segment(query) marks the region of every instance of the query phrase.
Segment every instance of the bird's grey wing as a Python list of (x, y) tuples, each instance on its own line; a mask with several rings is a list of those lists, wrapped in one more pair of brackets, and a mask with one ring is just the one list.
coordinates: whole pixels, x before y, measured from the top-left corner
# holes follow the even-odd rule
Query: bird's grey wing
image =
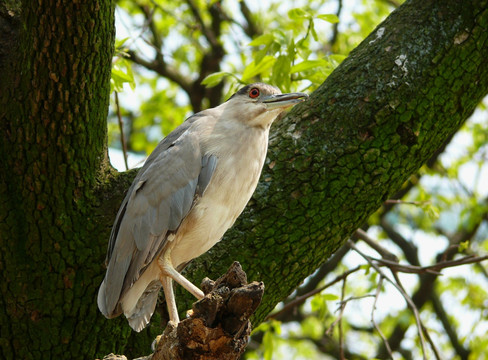
[(125, 197), (120, 207), (113, 226), (109, 240), (105, 262), (107, 266), (110, 260), (114, 248), (117, 235), (126, 210), (127, 203), (133, 192), (135, 187), (139, 184), (139, 180), (144, 174), (146, 169), (150, 167), (154, 161), (156, 159), (179, 139), (190, 127), (196, 120), (202, 117), (202, 112), (195, 114), (187, 119), (163, 139), (149, 156), (139, 171), (132, 184), (129, 188)]
[(176, 231), (181, 222), (191, 209), (195, 196), (202, 195), (211, 179), (217, 160), (214, 156), (203, 156), (200, 151), (198, 135), (189, 126), (173, 143), (166, 145), (164, 150), (156, 149), (155, 154), (150, 156), (150, 162), (141, 169), (129, 191), (119, 212), (111, 237), (112, 245), (108, 262), (106, 277), (100, 289), (105, 294), (99, 294), (99, 309), (108, 317), (116, 316), (121, 311), (116, 307), (121, 296), (141, 275), (165, 244), (168, 234)]

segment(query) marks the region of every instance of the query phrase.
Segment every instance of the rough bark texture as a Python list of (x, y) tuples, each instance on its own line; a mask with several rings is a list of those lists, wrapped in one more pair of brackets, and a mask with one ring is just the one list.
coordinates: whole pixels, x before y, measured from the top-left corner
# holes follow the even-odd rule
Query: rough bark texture
[[(44, 0), (24, 3), (22, 15), (12, 4), (0, 6), (0, 32), (0, 69), (4, 69), (0, 83), (0, 287), (0, 357), (16, 359), (91, 358), (111, 352), (137, 354), (146, 353), (154, 333), (161, 328), (156, 315), (147, 332), (132, 334), (124, 319), (106, 320), (96, 309), (96, 292), (104, 271), (102, 264), (109, 232), (116, 211), (134, 173), (112, 174), (105, 167), (106, 120), (113, 35), (113, 8), (110, 2), (61, 2)], [(235, 259), (241, 262), (250, 279), (266, 282), (267, 290), (253, 323), (257, 323), (315, 269), (387, 198), (465, 121), (488, 90), (488, 13), (485, 1), (433, 0), (411, 0), (400, 7), (361, 44), (310, 98), (274, 127), (269, 154), (260, 184), (251, 204), (222, 242), (188, 268), (187, 275), (197, 283), (206, 276), (216, 277)], [(179, 310), (189, 309), (193, 300), (186, 293), (178, 293)]]
[[(257, 308), (262, 298), (264, 291), (263, 283), (253, 282), (248, 285), (246, 275), (238, 262), (234, 262), (227, 272), (215, 281), (205, 278), (201, 286), (206, 296), (201, 300), (193, 304), (191, 315), (178, 324), (169, 322), (163, 334), (156, 339), (156, 349), (154, 353), (145, 357), (138, 358), (138, 360), (209, 360), (213, 359), (226, 360), (238, 360), (246, 348), (251, 330), (251, 325), (249, 318)], [(120, 355), (108, 354), (103, 360), (111, 360), (122, 359)]]
[(180, 322), (177, 327), (173, 325), (168, 326), (161, 337), (156, 350), (151, 360), (188, 360), (192, 359), (199, 360), (221, 359), (226, 360), (239, 359), (246, 347), (251, 330), (251, 325), (248, 319), (254, 312), (261, 301), (264, 291), (263, 283), (253, 282), (248, 285), (246, 276), (241, 267), (236, 261), (230, 268), (227, 273), (214, 282), (206, 277), (202, 284), (202, 289), (206, 295), (205, 298), (195, 303), (190, 317)]
[[(41, 0), (19, 4), (12, 1), (1, 3), (0, 22), (2, 27), (0, 61), (2, 69), (0, 84), (0, 298), (0, 358), (17, 359), (93, 358), (98, 347), (107, 348), (122, 332), (113, 325), (105, 325), (96, 308), (96, 291), (101, 278), (103, 254), (112, 216), (100, 219), (95, 211), (104, 199), (94, 192), (104, 175), (109, 84), (114, 36), (114, 10), (111, 1), (91, 1), (87, 2)], [(105, 327), (105, 338), (100, 338), (101, 327)], [(114, 339), (106, 338), (111, 332)]]

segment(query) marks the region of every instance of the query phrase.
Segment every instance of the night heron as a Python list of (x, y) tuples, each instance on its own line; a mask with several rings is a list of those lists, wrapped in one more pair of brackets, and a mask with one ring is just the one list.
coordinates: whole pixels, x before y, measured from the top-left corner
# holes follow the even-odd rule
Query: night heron
[(139, 171), (119, 209), (110, 237), (106, 261), (107, 271), (98, 293), (98, 308), (109, 319), (124, 313), (133, 329), (139, 332), (147, 325), (155, 309), (159, 291), (163, 287), (170, 319), (177, 323), (179, 319), (172, 286), (173, 279), (200, 300), (204, 293), (179, 273), (186, 264), (207, 251), (219, 241), (243, 210), (256, 188), (267, 152), (269, 128), (274, 119), (285, 109), (304, 100), (308, 95), (301, 93), (282, 94), (277, 88), (263, 83), (255, 83), (242, 88), (224, 103), (218, 106), (193, 115), (160, 142)]

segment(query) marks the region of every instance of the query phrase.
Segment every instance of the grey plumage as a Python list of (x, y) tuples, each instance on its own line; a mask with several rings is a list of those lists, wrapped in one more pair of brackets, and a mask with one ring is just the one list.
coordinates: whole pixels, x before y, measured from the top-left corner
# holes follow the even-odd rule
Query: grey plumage
[[(200, 255), (214, 245), (234, 222), (247, 203), (256, 186), (266, 154), (269, 127), (274, 118), (285, 108), (302, 101), (306, 94), (282, 94), (276, 88), (263, 84), (253, 84), (243, 88), (222, 105), (193, 115), (161, 141), (140, 170), (123, 201), (116, 218), (111, 234), (106, 259), (107, 271), (98, 293), (98, 307), (106, 317), (111, 318), (124, 313), (133, 329), (139, 332), (146, 326), (154, 310), (160, 288), (164, 288), (171, 320), (178, 321), (178, 316), (172, 293), (171, 279), (175, 280), (199, 298), (204, 296), (201, 291), (177, 273), (190, 260)], [(254, 97), (256, 90), (259, 95)]]

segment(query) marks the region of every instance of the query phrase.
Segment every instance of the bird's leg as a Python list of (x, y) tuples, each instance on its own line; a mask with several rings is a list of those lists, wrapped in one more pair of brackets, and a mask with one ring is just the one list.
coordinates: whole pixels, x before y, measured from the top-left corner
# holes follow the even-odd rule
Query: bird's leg
[(204, 297), (204, 293), (197, 287), (188, 280), (182, 275), (174, 268), (170, 259), (170, 255), (171, 251), (169, 250), (164, 253), (164, 255), (158, 259), (158, 263), (161, 270), (164, 275), (169, 277), (178, 283), (184, 288), (192, 294), (199, 300)]
[(198, 300), (203, 299), (204, 295), (203, 291), (198, 288), (172, 267), (167, 267), (169, 268), (165, 268), (165, 274), (170, 277), (175, 281), (185, 288), (188, 291), (195, 296)]
[(179, 317), (172, 285), (172, 279), (166, 276), (162, 275), (160, 277), (166, 301), (170, 320), (176, 323), (179, 323)]

